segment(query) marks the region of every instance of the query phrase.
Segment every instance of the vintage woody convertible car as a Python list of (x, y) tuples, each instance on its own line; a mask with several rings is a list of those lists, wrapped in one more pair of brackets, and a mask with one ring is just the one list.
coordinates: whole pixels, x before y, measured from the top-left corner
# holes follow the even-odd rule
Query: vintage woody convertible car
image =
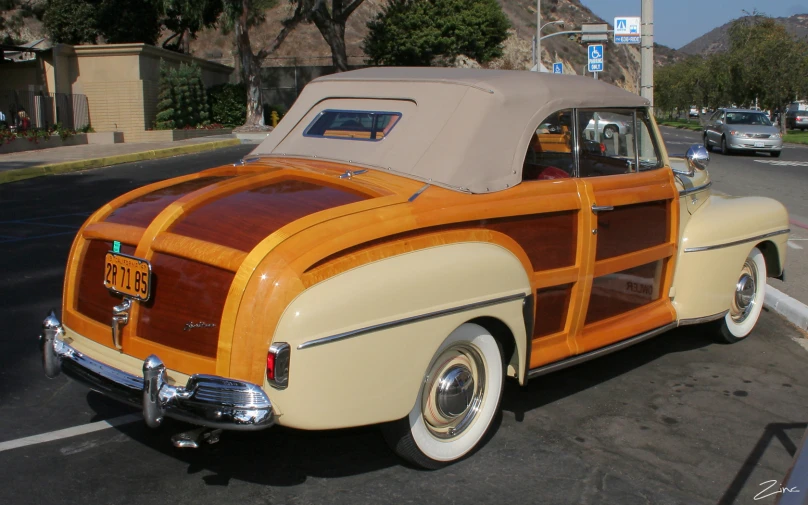
[[(275, 130), (242, 162), (148, 185), (117, 198), (89, 217), (74, 241), (66, 272), (61, 322), (53, 312), (44, 321), (41, 343), (45, 373), (52, 377), (62, 372), (107, 395), (142, 407), (146, 424), (156, 428), (166, 416), (214, 430), (261, 430), (277, 424), (309, 431), (380, 424), (391, 447), (407, 461), (432, 469), (460, 459), (477, 448), (497, 414), (506, 376), (520, 382), (629, 346), (681, 325), (710, 323), (724, 342), (739, 342), (751, 333), (762, 308), (767, 276), (782, 276), (788, 228), (787, 211), (776, 200), (711, 196), (706, 150), (694, 146), (684, 160), (670, 161), (644, 98), (592, 79), (525, 72), (426, 68), (373, 68), (324, 77), (309, 84)], [(211, 433), (198, 429), (174, 438), (177, 446), (194, 446)], [(602, 136), (601, 118), (627, 125)]]

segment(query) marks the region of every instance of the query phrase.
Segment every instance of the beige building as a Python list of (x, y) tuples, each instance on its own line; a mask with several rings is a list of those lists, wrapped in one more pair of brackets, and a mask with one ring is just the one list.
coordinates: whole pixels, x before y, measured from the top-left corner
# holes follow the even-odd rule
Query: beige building
[(140, 43), (126, 44), (88, 45), (72, 46), (59, 43), (49, 50), (39, 53), (35, 62), (11, 63), (5, 62), (0, 66), (0, 70), (4, 75), (2, 88), (86, 96), (90, 123), (96, 132), (123, 131), (126, 142), (149, 140), (156, 135), (146, 131), (154, 126), (157, 111), (160, 60), (174, 66), (194, 62), (200, 66), (205, 87), (228, 82), (234, 69), (230, 67)]

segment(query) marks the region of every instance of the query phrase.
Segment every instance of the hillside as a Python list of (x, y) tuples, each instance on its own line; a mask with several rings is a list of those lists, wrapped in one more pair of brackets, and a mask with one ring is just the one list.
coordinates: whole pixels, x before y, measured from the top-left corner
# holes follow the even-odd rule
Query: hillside
[[(536, 29), (536, 0), (498, 0), (512, 24), (511, 36), (505, 44), (505, 55), (500, 59), (489, 64), (493, 68), (527, 69), (531, 67), (531, 41)], [(265, 62), (265, 66), (308, 65), (329, 65), (331, 60), (329, 47), (313, 25), (305, 25), (297, 28), (287, 39), (279, 51)], [(639, 88), (639, 46), (618, 46), (608, 42), (606, 46), (605, 72), (600, 75), (601, 79), (633, 91)], [(565, 72), (580, 74), (584, 73), (586, 62), (585, 47), (562, 35), (543, 40), (542, 60), (547, 67), (555, 61), (562, 61), (565, 65)], [(350, 64), (362, 64), (365, 58), (360, 44), (367, 32), (366, 23), (380, 11), (386, 0), (366, 0), (349, 20), (346, 30), (346, 45)], [(567, 30), (585, 23), (605, 23), (577, 0), (544, 0), (542, 6), (543, 22), (563, 20)], [(232, 35), (225, 35), (216, 30), (206, 30), (191, 45), (191, 50), (197, 56), (230, 65), (234, 64)], [(255, 48), (270, 43), (281, 29), (281, 21), (291, 15), (294, 5), (285, 1), (268, 13), (266, 22), (255, 29), (252, 39)], [(549, 26), (544, 30), (543, 35), (561, 30), (555, 26)]]
[[(679, 49), (679, 52), (694, 55), (708, 55), (729, 50), (729, 29), (733, 22), (729, 22), (719, 27), (696, 39)], [(808, 38), (808, 13), (791, 16), (787, 18), (783, 17), (774, 19), (785, 26), (787, 31), (799, 38)]]

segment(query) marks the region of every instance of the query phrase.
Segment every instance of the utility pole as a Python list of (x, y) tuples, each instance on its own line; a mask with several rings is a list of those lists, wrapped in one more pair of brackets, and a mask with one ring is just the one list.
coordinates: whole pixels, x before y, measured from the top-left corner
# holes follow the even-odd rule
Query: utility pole
[(654, 103), (653, 98), (654, 93), (653, 88), (654, 79), (653, 74), (654, 56), (653, 47), (654, 41), (653, 32), (653, 0), (642, 0), (641, 13), (641, 96), (649, 100), (652, 107)]
[(542, 25), (541, 20), (541, 0), (536, 0), (537, 8), (537, 17), (536, 46), (536, 60), (537, 66), (536, 68), (537, 72), (541, 72), (541, 66), (542, 68), (541, 59), (541, 29)]

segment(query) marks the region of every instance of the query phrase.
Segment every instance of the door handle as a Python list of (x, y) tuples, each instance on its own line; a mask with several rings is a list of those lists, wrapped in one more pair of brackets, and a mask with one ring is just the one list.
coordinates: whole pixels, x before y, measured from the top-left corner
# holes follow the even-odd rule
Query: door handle
[(591, 208), (592, 212), (596, 214), (600, 212), (603, 212), (610, 211), (614, 210), (614, 206), (600, 206), (593, 204)]

